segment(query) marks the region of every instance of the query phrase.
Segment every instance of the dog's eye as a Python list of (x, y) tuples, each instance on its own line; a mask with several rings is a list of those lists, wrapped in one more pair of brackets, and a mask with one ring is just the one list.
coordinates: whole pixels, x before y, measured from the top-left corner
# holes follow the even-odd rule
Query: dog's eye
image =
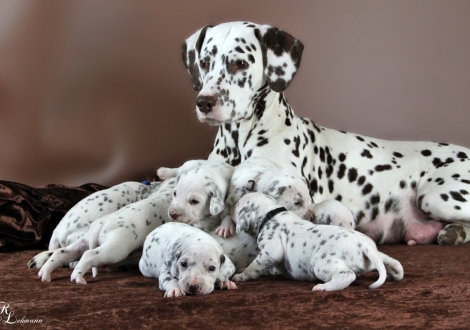
[(302, 206), (303, 202), (301, 201), (295, 201), (294, 204), (296, 206)]
[(246, 69), (248, 67), (248, 63), (246, 61), (242, 60), (238, 60), (237, 62), (236, 60), (236, 65), (237, 69)]
[(209, 266), (208, 270), (212, 272), (216, 270), (216, 267), (214, 266)]
[(190, 202), (191, 205), (196, 205), (200, 203), (198, 200), (194, 199), (190, 200)]
[(174, 191), (173, 196), (176, 197), (176, 191)]
[(186, 268), (187, 266), (187, 262), (184, 262), (184, 261), (180, 263), (183, 268)]
[(201, 69), (205, 70), (206, 71), (208, 70), (210, 62), (207, 60), (200, 60), (200, 65)]

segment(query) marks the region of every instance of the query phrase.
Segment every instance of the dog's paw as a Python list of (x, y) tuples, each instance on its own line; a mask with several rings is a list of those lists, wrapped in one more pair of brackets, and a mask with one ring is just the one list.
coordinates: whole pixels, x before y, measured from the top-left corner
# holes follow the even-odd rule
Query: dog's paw
[(51, 279), (50, 274), (49, 274), (42, 269), (38, 272), (38, 277), (40, 278), (42, 282), (51, 282)]
[(175, 169), (163, 167), (159, 167), (161, 168), (157, 169), (156, 173), (160, 181), (164, 181), (170, 178), (177, 176), (179, 170)]
[(440, 231), (437, 240), (439, 245), (459, 245), (465, 242), (466, 235), (465, 230), (462, 225), (454, 224), (448, 224), (445, 228)]
[(319, 285), (315, 285), (312, 289), (312, 291), (317, 291), (319, 292), (326, 291), (325, 288), (325, 284), (317, 284)]
[(235, 231), (234, 227), (233, 229), (229, 228), (225, 228), (221, 226), (217, 227), (219, 228), (216, 228), (215, 232), (219, 237), (224, 238), (228, 238), (234, 236), (235, 232)]
[(55, 251), (46, 251), (42, 252), (33, 257), (29, 262), (28, 260), (27, 267), (30, 268), (42, 268), (42, 267), (47, 261), (53, 253)]
[(172, 288), (174, 289), (170, 289), (165, 292), (164, 297), (181, 297), (186, 295), (186, 293), (182, 290), (179, 288)]
[(247, 281), (248, 279), (248, 277), (243, 273), (239, 273), (241, 274), (237, 274), (233, 276), (232, 281), (236, 282), (240, 282)]
[(237, 285), (233, 282), (229, 280), (225, 281), (220, 281), (219, 284), (219, 288), (221, 289), (225, 289), (229, 290), (234, 289), (238, 289)]
[(75, 282), (77, 284), (87, 284), (86, 280), (84, 278), (81, 273), (73, 271), (71, 277), (71, 282)]

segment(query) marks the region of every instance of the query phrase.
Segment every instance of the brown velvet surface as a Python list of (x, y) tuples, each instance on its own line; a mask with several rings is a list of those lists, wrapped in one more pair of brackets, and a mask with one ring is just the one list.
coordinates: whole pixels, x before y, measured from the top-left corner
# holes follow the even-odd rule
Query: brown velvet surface
[(33, 187), (19, 183), (7, 181), (0, 181), (0, 252), (9, 251), (26, 248), (47, 248), (52, 232), (62, 218), (69, 209), (79, 201), (94, 192), (107, 187), (97, 184), (85, 184), (78, 187), (74, 187), (57, 184), (51, 184), (41, 187)]
[(207, 296), (189, 296), (178, 298), (163, 298), (163, 292), (158, 289), (157, 279), (143, 277), (138, 270), (132, 270), (110, 273), (101, 268), (97, 278), (87, 275), (88, 285), (80, 286), (70, 282), (71, 269), (65, 268), (56, 270), (52, 275), (52, 283), (43, 283), (36, 277), (37, 269), (27, 269), (26, 262), (39, 251), (20, 251), (0, 254), (0, 300), (11, 304), (9, 308), (19, 318), (43, 320), (42, 327), (59, 328), (151, 328), (158, 329), (179, 328), (202, 329), (303, 329), (322, 328), (345, 329), (468, 329), (470, 322), (470, 278), (469, 274), (470, 244), (452, 247), (432, 245), (422, 246), (381, 246), (380, 250), (401, 261), (405, 271), (405, 278), (400, 282), (387, 282), (379, 289), (369, 290), (367, 286), (377, 279), (377, 273), (369, 273), (361, 276), (349, 287), (341, 291), (331, 292), (312, 292), (313, 283), (289, 281), (280, 277), (268, 277), (239, 284), (239, 289), (227, 291), (217, 290)]

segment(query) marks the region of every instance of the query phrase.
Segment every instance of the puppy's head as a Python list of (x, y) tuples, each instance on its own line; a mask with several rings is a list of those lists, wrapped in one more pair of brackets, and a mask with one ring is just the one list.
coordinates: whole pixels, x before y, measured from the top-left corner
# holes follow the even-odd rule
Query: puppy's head
[(227, 281), (235, 272), (235, 267), (229, 258), (225, 255), (220, 247), (209, 243), (205, 242), (192, 246), (188, 246), (183, 250), (177, 250), (175, 253), (175, 261), (172, 265), (170, 271), (172, 276), (178, 279), (178, 284), (180, 288), (184, 290), (186, 294), (192, 294), (203, 295), (211, 293), (214, 289), (214, 285), (220, 281)]
[(246, 232), (252, 236), (257, 236), (259, 228), (263, 219), (268, 211), (272, 206), (277, 204), (276, 200), (271, 197), (258, 192), (253, 192), (245, 195), (239, 200), (234, 208), (232, 208), (231, 216), (236, 225), (237, 234), (242, 231)]
[(249, 118), (255, 113), (260, 117), (263, 113), (256, 113), (258, 103), (263, 101), (269, 91), (282, 92), (287, 88), (293, 79), (300, 65), (303, 48), (302, 43), (289, 34), (279, 29), (266, 25), (260, 25), (248, 22), (230, 22), (212, 26), (207, 26), (199, 30), (186, 40), (183, 46), (183, 60), (187, 69), (191, 76), (193, 88), (201, 92), (198, 95), (196, 111), (200, 121), (214, 125), (220, 125), (226, 123), (236, 123)]
[(313, 221), (315, 217), (315, 213), (312, 206), (312, 201), (307, 184), (304, 178), (294, 175), (284, 169), (279, 175), (276, 175), (276, 179), (269, 184), (262, 192), (267, 195), (272, 197), (278, 201), (276, 202), (288, 210), (293, 212), (302, 218), (309, 221)]
[(217, 174), (202, 168), (197, 168), (180, 174), (176, 179), (176, 183), (173, 192), (173, 197), (168, 212), (171, 220), (186, 223), (192, 225), (208, 217), (218, 215), (224, 208), (224, 200), (227, 188), (220, 178), (217, 178)]

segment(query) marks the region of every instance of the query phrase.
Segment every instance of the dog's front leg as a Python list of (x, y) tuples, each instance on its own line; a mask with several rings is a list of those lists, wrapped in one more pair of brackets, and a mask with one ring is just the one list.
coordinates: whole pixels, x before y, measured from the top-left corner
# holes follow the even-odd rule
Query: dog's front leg
[(165, 291), (164, 297), (177, 297), (184, 296), (186, 295), (184, 291), (179, 287), (178, 283), (178, 279), (174, 277), (170, 274), (170, 270), (164, 265), (163, 264), (159, 278), (159, 288), (164, 291)]
[(246, 281), (251, 279), (255, 279), (267, 273), (266, 270), (272, 268), (279, 260), (268, 253), (269, 249), (263, 249), (247, 268), (243, 272), (239, 274), (234, 275), (232, 279), (235, 282)]

